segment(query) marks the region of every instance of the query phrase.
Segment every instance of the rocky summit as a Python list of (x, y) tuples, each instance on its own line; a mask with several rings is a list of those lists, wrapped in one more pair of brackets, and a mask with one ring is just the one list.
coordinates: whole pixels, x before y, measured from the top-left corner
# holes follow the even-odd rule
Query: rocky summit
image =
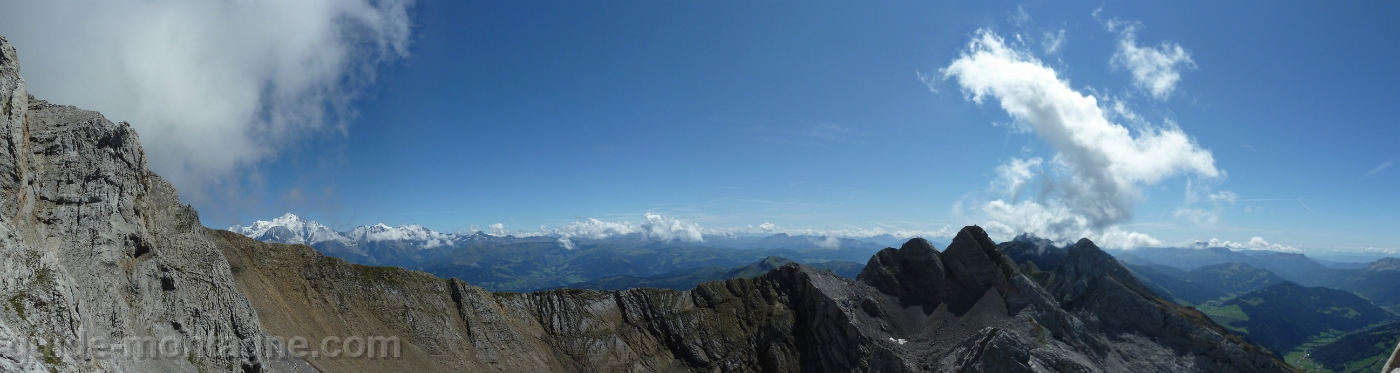
[(1162, 300), (1091, 242), (1082, 239), (1034, 280), (976, 226), (962, 229), (944, 251), (919, 238), (877, 253), (855, 280), (792, 263), (756, 277), (707, 282), (691, 290), (641, 289), (614, 291), (561, 289), (531, 293), (492, 293), (462, 281), (397, 268), (363, 266), (324, 256), (308, 246), (259, 242), (237, 233), (203, 228), (194, 209), (182, 204), (171, 185), (149, 170), (136, 133), (125, 123), (112, 123), (95, 112), (47, 103), (27, 95), (14, 49), (0, 37), (0, 273), (0, 342), (0, 370), (23, 372), (187, 372), (565, 371), (588, 372), (720, 371), (725, 372), (1041, 372), (1281, 372), (1294, 370), (1269, 354), (1229, 334), (1200, 313)]

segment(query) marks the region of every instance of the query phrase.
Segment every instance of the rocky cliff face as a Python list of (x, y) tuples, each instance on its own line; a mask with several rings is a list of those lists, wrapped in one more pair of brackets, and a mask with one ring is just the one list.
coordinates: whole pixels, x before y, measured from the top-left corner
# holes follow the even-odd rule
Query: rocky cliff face
[[(1007, 259), (979, 227), (967, 227), (941, 252), (920, 238), (878, 253), (856, 280), (790, 263), (757, 278), (705, 283), (692, 290), (635, 289), (622, 291), (558, 290), (530, 293), (492, 293), (463, 282), (395, 268), (361, 266), (326, 257), (306, 246), (261, 243), (232, 232), (204, 229), (191, 207), (181, 204), (173, 187), (149, 171), (135, 132), (94, 112), (45, 103), (26, 94), (13, 48), (0, 37), (0, 269), (0, 297), (0, 341), (45, 341), (28, 350), (0, 349), (0, 371), (364, 371), (577, 371), (581, 372), (752, 371), (1004, 372), (1009, 371), (1210, 371), (1275, 372), (1289, 367), (1220, 330), (1194, 310), (1175, 307), (1154, 296), (1091, 242), (1081, 241), (1038, 283)], [(269, 354), (266, 340), (295, 337), (310, 340), (313, 350), (332, 338), (348, 351), (354, 338), (363, 346), (394, 340), (391, 356), (349, 353), (339, 356)], [(93, 341), (146, 340), (153, 356), (126, 358), (94, 355)], [(215, 346), (214, 351), (178, 349), (174, 346)]]
[(1400, 372), (1400, 345), (1397, 346), (1386, 363), (1382, 370), (1382, 373), (1393, 373)]
[[(0, 297), (4, 298), (0, 321), (0, 339), (8, 343), (0, 353), (0, 371), (256, 371), (264, 367), (250, 340), (262, 334), (253, 306), (234, 286), (226, 259), (207, 237), (194, 210), (180, 202), (173, 187), (149, 170), (137, 135), (127, 123), (115, 124), (93, 111), (51, 104), (28, 96), (14, 48), (0, 36), (0, 158)], [(158, 354), (162, 339), (168, 340), (165, 358), (105, 358), (93, 355), (91, 348), (98, 348), (97, 354)], [(176, 346), (193, 346), (219, 339), (225, 352), (197, 355)], [(146, 341), (145, 350), (111, 349), (109, 344), (126, 340)]]

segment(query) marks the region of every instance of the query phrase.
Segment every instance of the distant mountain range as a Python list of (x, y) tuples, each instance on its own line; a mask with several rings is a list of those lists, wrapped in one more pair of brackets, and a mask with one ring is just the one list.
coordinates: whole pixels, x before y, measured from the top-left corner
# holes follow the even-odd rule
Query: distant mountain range
[[(265, 242), (292, 244), (304, 244), (315, 247), (321, 244), (332, 243), (342, 246), (362, 246), (385, 242), (395, 242), (408, 248), (431, 249), (483, 242), (501, 243), (558, 241), (563, 235), (550, 232), (542, 232), (527, 234), (489, 233), (478, 231), (459, 233), (438, 232), (415, 224), (392, 227), (382, 223), (356, 227), (348, 231), (337, 231), (325, 225), (288, 213), (274, 219), (256, 221), (248, 226), (234, 225), (227, 230)], [(586, 237), (570, 237), (570, 241), (585, 243), (617, 243), (628, 242), (628, 245), (649, 244), (660, 241), (670, 246), (703, 246), (739, 249), (790, 249), (794, 250), (856, 248), (878, 249), (897, 245), (911, 237), (896, 237), (889, 234), (860, 238), (841, 237), (818, 235), (791, 235), (786, 233), (766, 234), (704, 234), (699, 242), (649, 239), (640, 233), (610, 235), (600, 239), (590, 239)], [(346, 249), (347, 253), (357, 253), (373, 249), (358, 250)], [(372, 252), (362, 254), (373, 257)]]
[(312, 246), (328, 242), (335, 242), (344, 245), (361, 245), (384, 241), (399, 242), (421, 249), (429, 249), (469, 242), (503, 239), (513, 236), (501, 235), (489, 235), (478, 231), (465, 234), (437, 232), (415, 224), (393, 227), (381, 223), (373, 225), (360, 226), (346, 232), (340, 232), (317, 222), (305, 219), (290, 213), (268, 221), (259, 220), (248, 226), (234, 225), (227, 230), (265, 242), (292, 244), (303, 244)]
[[(1339, 268), (1327, 266), (1303, 254), (1260, 251), (1237, 251), (1221, 248), (1150, 248), (1152, 249), (1118, 250), (1112, 252), (1140, 277), (1157, 286), (1154, 291), (1164, 292), (1170, 298), (1175, 298), (1194, 304), (1214, 299), (1210, 293), (1198, 291), (1200, 286), (1231, 294), (1240, 294), (1284, 281), (1291, 281), (1304, 286), (1325, 287), (1351, 292), (1393, 312), (1400, 312), (1400, 258), (1383, 258), (1357, 268)], [(1191, 282), (1195, 285), (1185, 285), (1174, 282), (1170, 278)]]
[(1185, 280), (1186, 272), (1171, 267), (1138, 265), (1125, 263), (1124, 266), (1132, 272), (1146, 286), (1162, 297), (1181, 305), (1199, 305), (1206, 302), (1225, 298), (1229, 295), (1213, 287)]
[(1328, 267), (1300, 253), (1290, 253), (1260, 250), (1235, 250), (1218, 247), (1206, 248), (1141, 248), (1129, 250), (1116, 250), (1111, 253), (1126, 263), (1141, 265), (1159, 264), (1189, 271), (1204, 266), (1232, 263), (1243, 263), (1253, 267), (1267, 270), (1287, 280), (1309, 286), (1335, 286), (1346, 277), (1351, 270)]
[[(394, 266), (425, 271), (441, 277), (458, 278), (493, 291), (522, 292), (562, 287), (607, 277), (640, 279), (680, 271), (696, 272), (684, 276), (712, 279), (724, 270), (747, 265), (771, 256), (820, 267), (827, 264), (851, 277), (860, 270), (859, 266), (877, 251), (888, 246), (859, 239), (824, 236), (778, 234), (764, 235), (704, 235), (701, 242), (651, 239), (640, 234), (628, 234), (595, 239), (573, 237), (567, 246), (556, 233), (520, 236), (479, 232), (461, 233), (436, 232), (418, 225), (392, 227), (382, 224), (357, 227), (344, 233), (290, 213), (269, 221), (258, 221), (248, 226), (234, 226), (228, 230), (265, 242), (307, 245), (326, 255), (365, 265)], [(879, 240), (889, 240), (893, 237), (875, 236)]]
[[(733, 268), (715, 265), (698, 268), (675, 271), (660, 275), (647, 277), (625, 276), (612, 276), (571, 284), (567, 288), (606, 290), (621, 290), (646, 287), (685, 290), (691, 289), (705, 282), (725, 280), (735, 278), (752, 278), (766, 273), (771, 270), (793, 262), (781, 257), (772, 256), (745, 266)], [(816, 262), (808, 265), (813, 268), (830, 270), (843, 277), (854, 279), (864, 269), (864, 264), (841, 260)]]
[(1125, 266), (1157, 293), (1180, 304), (1187, 305), (1196, 305), (1215, 300), (1219, 300), (1265, 288), (1287, 281), (1271, 272), (1242, 263), (1223, 263), (1204, 266), (1187, 271), (1155, 264), (1143, 265), (1126, 264)]

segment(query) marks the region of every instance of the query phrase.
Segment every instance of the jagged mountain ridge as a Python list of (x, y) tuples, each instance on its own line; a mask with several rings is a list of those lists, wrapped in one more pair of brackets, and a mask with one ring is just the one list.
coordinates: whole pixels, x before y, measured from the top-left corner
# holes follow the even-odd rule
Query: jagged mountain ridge
[[(491, 293), (467, 283), (398, 268), (361, 266), (325, 256), (307, 246), (262, 243), (235, 233), (201, 228), (196, 211), (180, 203), (173, 187), (148, 170), (135, 131), (90, 112), (31, 99), (24, 90), (13, 48), (0, 37), (0, 137), (0, 251), (1, 286), (7, 306), (0, 314), (0, 338), (78, 338), (80, 334), (110, 337), (172, 337), (186, 342), (205, 334), (238, 341), (229, 355), (139, 359), (86, 359), (72, 347), (50, 346), (42, 355), (5, 356), (0, 362), (3, 371), (259, 372), (264, 371), (702, 371), (1082, 371), (1288, 371), (1290, 367), (1225, 332), (1191, 310), (1174, 307), (1133, 281), (1122, 266), (1087, 240), (1079, 241), (1041, 286), (1010, 263), (979, 227), (964, 228), (942, 253), (921, 238), (876, 254), (855, 281), (790, 263), (757, 278), (709, 282), (691, 290), (636, 289), (624, 291), (557, 290), (531, 293)], [(260, 355), (256, 344), (241, 341), (266, 336), (385, 336), (404, 338), (401, 359), (270, 359)]]
[[(354, 319), (336, 315), (345, 312), (370, 319), (367, 323), (415, 337), (412, 349), (441, 351), (423, 369), (583, 370), (896, 371), (1289, 371), (1287, 366), (1212, 325), (1207, 318), (1181, 317), (1191, 310), (1161, 308), (1170, 305), (1141, 289), (1122, 292), (1122, 267), (1087, 241), (1073, 249), (1058, 277), (1064, 281), (1049, 291), (1018, 272), (978, 227), (968, 227), (942, 253), (920, 238), (872, 257), (857, 281), (791, 263), (756, 278), (708, 282), (692, 290), (642, 289), (607, 291), (561, 289), (526, 294), (489, 292), (456, 280), (443, 280), (412, 271), (358, 266), (322, 256), (305, 247), (263, 243), (230, 233), (211, 231), (233, 263), (240, 288), (252, 296), (259, 313), (292, 319), (266, 322), (274, 332), (293, 333), (309, 324), (291, 321), (300, 316), (327, 321)], [(310, 298), (266, 285), (287, 283), (296, 289), (318, 289)], [(410, 313), (373, 311), (388, 304), (414, 311)], [(325, 328), (358, 328), (350, 324)], [(1092, 299), (1109, 297), (1108, 304)]]

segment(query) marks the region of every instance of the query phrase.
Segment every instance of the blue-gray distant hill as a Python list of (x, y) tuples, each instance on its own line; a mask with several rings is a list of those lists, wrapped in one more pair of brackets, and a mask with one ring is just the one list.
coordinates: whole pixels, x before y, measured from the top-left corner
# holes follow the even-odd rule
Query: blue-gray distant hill
[[(1223, 262), (1194, 267), (1188, 270), (1149, 261), (1148, 257), (1165, 257), (1169, 253), (1183, 253), (1185, 257), (1214, 258), (1209, 260), (1189, 260), (1173, 262), (1179, 265), (1184, 262), (1207, 262), (1219, 260), (1245, 260), (1257, 257), (1227, 250), (1203, 249), (1144, 249), (1129, 251), (1118, 251), (1118, 257), (1132, 274), (1148, 288), (1165, 299), (1184, 305), (1196, 305), (1215, 300), (1219, 300), (1261, 289), (1280, 283), (1286, 280), (1270, 271), (1240, 262)], [(1010, 258), (1031, 273), (1043, 272), (1045, 268), (1055, 268), (1066, 254), (1066, 248), (1056, 246), (1052, 241), (1023, 234), (1008, 242), (999, 243), (998, 247)], [(1308, 260), (1300, 255), (1276, 257), (1268, 253), (1256, 253), (1258, 258), (1276, 259), (1280, 262), (1291, 262), (1300, 258)]]
[(1169, 248), (1141, 248), (1130, 250), (1118, 250), (1111, 252), (1121, 260), (1127, 263), (1145, 266), (1166, 266), (1188, 271), (1207, 266), (1234, 263), (1247, 264), (1255, 268), (1264, 269), (1286, 280), (1309, 286), (1318, 286), (1337, 287), (1356, 270), (1327, 267), (1301, 253), (1290, 253), (1260, 250), (1233, 250), (1221, 247), (1193, 248), (1167, 247)]
[[(752, 278), (766, 273), (771, 270), (793, 262), (785, 258), (773, 256), (748, 265), (734, 268), (715, 265), (698, 268), (680, 270), (659, 275), (646, 277), (626, 276), (610, 276), (569, 285), (568, 288), (606, 290), (621, 290), (646, 287), (685, 290), (692, 289), (704, 282), (725, 280), (733, 278)], [(843, 277), (854, 279), (864, 267), (864, 264), (848, 261), (835, 261), (815, 262), (807, 265), (812, 268), (830, 270)]]
[(1321, 333), (1332, 331), (1350, 332), (1383, 322), (1396, 321), (1395, 315), (1350, 292), (1320, 287), (1307, 287), (1291, 282), (1286, 282), (1239, 296), (1220, 304), (1219, 308), (1206, 310), (1218, 323), (1246, 337), (1252, 342), (1282, 355)]
[[(1167, 289), (1175, 289), (1181, 285), (1146, 272), (1142, 269), (1149, 266), (1157, 274), (1191, 282), (1227, 293), (1239, 294), (1280, 282), (1279, 278), (1306, 286), (1326, 287), (1355, 293), (1392, 312), (1400, 312), (1400, 258), (1383, 258), (1358, 268), (1336, 268), (1353, 266), (1327, 266), (1302, 254), (1259, 251), (1234, 251), (1222, 248), (1150, 248), (1113, 252), (1131, 269)], [(1208, 295), (1194, 291), (1168, 291), (1172, 293), (1189, 294), (1183, 299), (1202, 299)], [(1260, 270), (1265, 271), (1273, 275), (1263, 274)]]
[(1350, 275), (1341, 284), (1340, 288), (1362, 295), (1377, 304), (1393, 311), (1400, 311), (1400, 259), (1392, 258), (1383, 258)]

